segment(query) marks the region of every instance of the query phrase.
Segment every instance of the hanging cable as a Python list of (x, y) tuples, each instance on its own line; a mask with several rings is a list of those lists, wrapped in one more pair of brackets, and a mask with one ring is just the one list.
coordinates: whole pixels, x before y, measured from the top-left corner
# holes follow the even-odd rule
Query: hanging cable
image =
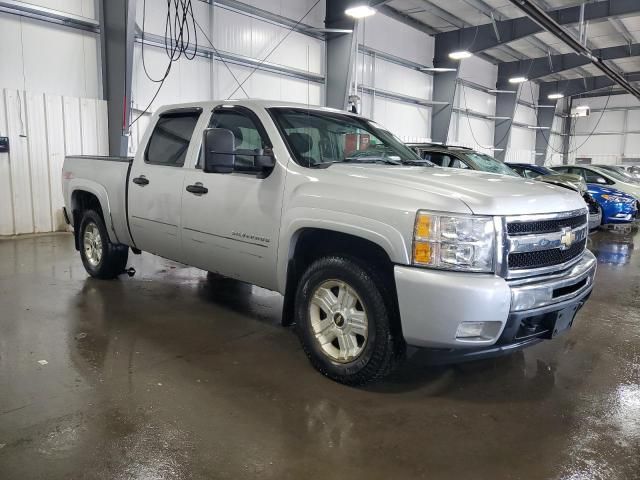
[[(128, 125), (128, 129), (147, 113), (160, 92), (171, 71), (173, 64), (183, 57), (188, 60), (193, 60), (198, 52), (198, 43), (195, 18), (193, 10), (192, 0), (167, 0), (167, 14), (165, 18), (164, 49), (168, 59), (167, 65), (161, 77), (157, 78), (151, 76), (146, 66), (144, 47), (145, 43), (146, 13), (146, 0), (143, 1), (142, 36), (141, 55), (143, 70), (147, 78), (153, 83), (157, 83), (158, 87), (149, 103), (133, 121)], [(192, 49), (193, 53), (188, 52)]]

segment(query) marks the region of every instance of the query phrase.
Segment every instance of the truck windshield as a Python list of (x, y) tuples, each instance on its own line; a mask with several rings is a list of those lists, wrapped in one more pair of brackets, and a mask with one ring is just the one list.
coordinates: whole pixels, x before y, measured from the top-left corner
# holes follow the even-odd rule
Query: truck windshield
[(516, 172), (502, 162), (488, 155), (474, 152), (465, 155), (476, 165), (478, 170), (487, 172), (513, 176), (519, 176)]
[(339, 113), (293, 108), (273, 108), (269, 110), (288, 144), (296, 160), (300, 165), (312, 168), (326, 166), (336, 163), (380, 163), (394, 165), (409, 165), (432, 166), (433, 164), (421, 158), (392, 134), (375, 123), (359, 117)]

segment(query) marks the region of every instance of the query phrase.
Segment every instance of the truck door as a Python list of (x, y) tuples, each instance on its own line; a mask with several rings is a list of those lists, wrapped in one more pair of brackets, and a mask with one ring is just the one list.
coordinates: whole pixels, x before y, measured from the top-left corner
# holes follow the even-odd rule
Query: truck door
[[(276, 289), (276, 258), (283, 189), (286, 169), (277, 163), (273, 171), (265, 178), (260, 178), (254, 173), (242, 172), (242, 168), (253, 164), (254, 158), (250, 156), (236, 155), (235, 173), (204, 173), (201, 167), (202, 161), (200, 154), (197, 164), (185, 170), (185, 180), (182, 195), (182, 240), (187, 264), (271, 289)], [(250, 150), (273, 147), (260, 119), (251, 109), (239, 106), (230, 107), (226, 106), (214, 109), (208, 127), (231, 129), (235, 136), (236, 150)]]
[(136, 246), (142, 250), (174, 260), (182, 260), (180, 237), (180, 222), (182, 194), (185, 168), (185, 161), (191, 153), (192, 138), (196, 124), (202, 112), (201, 108), (183, 108), (167, 111), (160, 115), (147, 141), (145, 150), (137, 154), (130, 174), (128, 189), (128, 210), (131, 233)]

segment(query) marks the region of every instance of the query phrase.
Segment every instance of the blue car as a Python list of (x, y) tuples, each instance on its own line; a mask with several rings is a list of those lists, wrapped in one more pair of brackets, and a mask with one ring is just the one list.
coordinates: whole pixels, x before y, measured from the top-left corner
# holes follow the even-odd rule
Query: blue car
[(597, 184), (588, 183), (588, 191), (600, 206), (602, 210), (602, 224), (628, 223), (634, 221), (638, 214), (638, 203), (634, 197), (614, 188), (604, 186)]
[[(593, 183), (587, 183), (587, 190), (591, 197), (599, 206), (602, 213), (601, 224), (612, 224), (629, 223), (635, 221), (638, 214), (638, 203), (634, 197), (614, 188)], [(527, 164), (507, 164), (513, 169), (522, 176), (529, 178), (535, 178), (548, 175), (552, 176), (558, 173), (546, 167), (537, 165)]]

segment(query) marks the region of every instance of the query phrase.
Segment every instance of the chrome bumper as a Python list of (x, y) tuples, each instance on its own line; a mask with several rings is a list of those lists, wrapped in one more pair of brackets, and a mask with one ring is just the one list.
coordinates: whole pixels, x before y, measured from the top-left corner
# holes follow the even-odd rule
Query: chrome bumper
[[(496, 344), (503, 334), (506, 326), (515, 317), (521, 319), (565, 310), (576, 303), (576, 312), (592, 290), (597, 261), (591, 252), (585, 251), (581, 260), (566, 271), (553, 275), (508, 281), (500, 276), (439, 271), (397, 265), (394, 269), (403, 334), (406, 342), (412, 346), (435, 348), (477, 349), (489, 347)], [(471, 340), (456, 338), (460, 324), (467, 322), (483, 322), (500, 328), (492, 328), (491, 335)]]

